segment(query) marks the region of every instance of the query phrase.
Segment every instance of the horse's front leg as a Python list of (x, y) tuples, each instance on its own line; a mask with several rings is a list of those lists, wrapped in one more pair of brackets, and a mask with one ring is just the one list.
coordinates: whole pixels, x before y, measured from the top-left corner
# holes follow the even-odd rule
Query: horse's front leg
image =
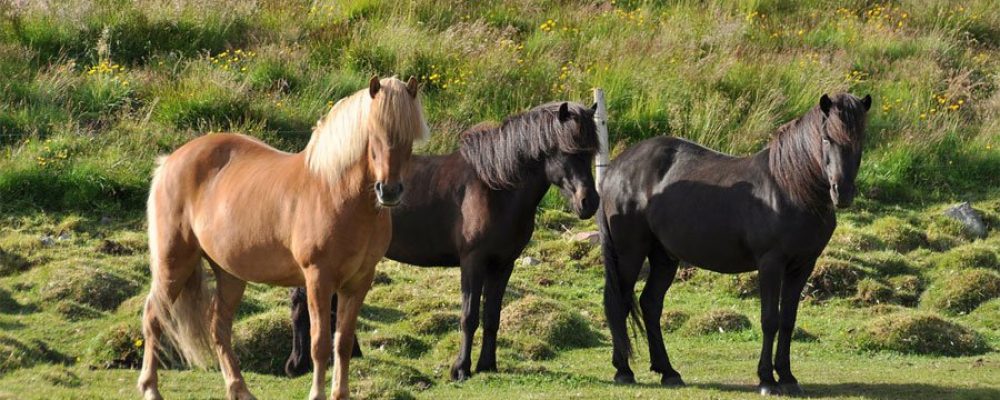
[(782, 395), (801, 395), (803, 392), (796, 378), (791, 374), (790, 359), (790, 347), (797, 315), (797, 311), (802, 290), (814, 268), (815, 260), (811, 260), (809, 263), (790, 270), (785, 275), (781, 293), (780, 323), (778, 335), (778, 341), (775, 358), (775, 369), (778, 375), (779, 388)]
[(460, 381), (465, 380), (471, 377), (471, 353), (475, 333), (479, 325), (480, 303), (483, 287), (483, 277), (486, 266), (485, 262), (472, 257), (465, 257), (461, 263), (461, 276), (462, 310), (460, 325), (462, 333), (461, 345), (458, 356), (450, 371), (451, 380)]
[(310, 322), (311, 354), (314, 368), (313, 375), (313, 381), (309, 396), (309, 400), (321, 400), (325, 398), (325, 376), (331, 354), (331, 337), (330, 320), (332, 281), (320, 267), (314, 265), (306, 268), (305, 275), (307, 300)]
[(772, 361), (774, 338), (779, 326), (779, 302), (783, 276), (784, 276), (787, 264), (783, 255), (777, 254), (767, 254), (758, 263), (761, 306), (761, 324), (763, 337), (762, 348), (758, 365), (758, 376), (760, 380), (759, 390), (762, 395), (775, 395), (781, 393), (774, 378)]
[(482, 350), (476, 368), (477, 372), (497, 371), (496, 358), (496, 345), (503, 299), (513, 268), (513, 262), (488, 271), (484, 285), (483, 327), (483, 337)]
[(334, 351), (335, 357), (334, 364), (333, 399), (349, 399), (349, 365), (356, 339), (355, 335), (357, 319), (361, 309), (363, 302), (371, 283), (371, 278), (367, 278), (367, 282), (362, 282), (361, 287), (356, 288), (342, 289), (338, 295), (337, 320), (336, 331), (334, 341)]

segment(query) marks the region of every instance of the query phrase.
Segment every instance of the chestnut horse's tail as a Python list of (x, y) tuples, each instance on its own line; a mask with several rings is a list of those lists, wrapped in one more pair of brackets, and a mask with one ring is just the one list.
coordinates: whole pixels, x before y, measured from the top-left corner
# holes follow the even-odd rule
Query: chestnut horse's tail
[(639, 309), (636, 307), (637, 299), (633, 292), (624, 293), (621, 283), (618, 261), (615, 245), (610, 232), (609, 223), (604, 209), (605, 205), (603, 201), (596, 217), (600, 235), (605, 268), (604, 309), (612, 337), (614, 348), (619, 350), (621, 357), (630, 358), (632, 354), (632, 344), (626, 324), (617, 324), (612, 321), (624, 321), (630, 318), (634, 333), (645, 331)]
[[(166, 260), (173, 260), (165, 254), (170, 252), (163, 248), (164, 237), (169, 237), (173, 232), (161, 232), (161, 228), (172, 229), (159, 226), (164, 221), (160, 219), (158, 213), (162, 211), (156, 201), (156, 192), (164, 190), (162, 178), (166, 158), (161, 158), (153, 178), (147, 205), (147, 214), (149, 234), (150, 268), (152, 275), (152, 283), (144, 313), (152, 313), (165, 338), (181, 361), (199, 367), (208, 367), (215, 363), (215, 357), (210, 342), (211, 302), (212, 294), (205, 283), (201, 258), (197, 257), (192, 265), (168, 265)], [(182, 282), (170, 282), (165, 275), (167, 271), (176, 272), (185, 270), (191, 271), (186, 280)], [(160, 353), (164, 353), (161, 346)]]

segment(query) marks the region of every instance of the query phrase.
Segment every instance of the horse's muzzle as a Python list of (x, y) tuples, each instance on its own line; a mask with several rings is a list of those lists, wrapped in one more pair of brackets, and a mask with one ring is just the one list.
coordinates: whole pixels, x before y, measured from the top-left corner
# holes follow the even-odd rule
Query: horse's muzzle
[(404, 189), (402, 183), (389, 184), (379, 181), (375, 183), (375, 191), (377, 199), (380, 205), (388, 207), (392, 207), (397, 205), (400, 203)]

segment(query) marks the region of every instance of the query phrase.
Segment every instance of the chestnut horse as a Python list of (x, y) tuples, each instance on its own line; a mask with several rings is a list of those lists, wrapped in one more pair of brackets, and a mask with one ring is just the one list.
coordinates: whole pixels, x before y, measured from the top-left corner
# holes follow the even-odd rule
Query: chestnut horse
[[(459, 353), (450, 371), (451, 379), (463, 380), (471, 376), (472, 347), (482, 308), (483, 330), (482, 350), (477, 363), (477, 371), (496, 371), (496, 348), (502, 301), (514, 264), (533, 234), (535, 213), (543, 197), (552, 185), (556, 184), (581, 219), (590, 218), (596, 212), (599, 201), (595, 188), (591, 161), (598, 145), (593, 109), (575, 102), (553, 102), (538, 106), (526, 112), (508, 117), (500, 125), (480, 124), (463, 133), (460, 151), (443, 156), (416, 156), (402, 179), (411, 190), (404, 204), (392, 210), (393, 236), (386, 258), (419, 266), (460, 266), (462, 302), (460, 327), (462, 335)], [(308, 360), (302, 350), (305, 328), (315, 323), (302, 309), (302, 297), (300, 291), (292, 296), (294, 337), (292, 353), (286, 364), (286, 372), (293, 377), (309, 370)]]
[[(602, 202), (597, 218), (602, 238), (605, 267), (604, 307), (612, 337), (616, 383), (634, 383), (634, 375), (628, 364), (631, 350), (626, 320), (630, 314), (640, 331), (645, 326), (652, 370), (661, 374), (662, 385), (683, 385), (680, 375), (670, 364), (662, 339), (660, 323), (664, 297), (676, 274), (679, 260), (720, 273), (759, 272), (763, 342), (758, 369), (761, 394), (798, 394), (802, 391), (791, 372), (789, 352), (801, 291), (836, 226), (835, 208), (850, 205), (855, 194), (855, 179), (860, 165), (867, 112), (871, 105), (871, 97), (859, 98), (846, 93), (831, 98), (823, 94), (818, 105), (801, 117), (781, 127), (767, 148), (750, 157), (731, 157), (679, 138), (659, 137), (644, 141), (623, 152), (610, 166), (601, 185)], [(637, 306), (633, 293), (643, 260), (648, 258), (650, 271)], [(772, 349), (776, 332), (778, 347), (772, 360)]]
[[(186, 361), (201, 366), (208, 364), (213, 349), (225, 378), (228, 399), (252, 399), (231, 346), (232, 321), (248, 282), (307, 287), (309, 312), (314, 320), (310, 330), (315, 371), (309, 399), (324, 399), (325, 374), (331, 354), (331, 295), (339, 295), (332, 398), (348, 398), (348, 368), (358, 312), (373, 280), (375, 265), (388, 249), (391, 232), (390, 213), (382, 208), (397, 205), (402, 197), (401, 173), (411, 154), (413, 142), (429, 135), (413, 77), (407, 84), (395, 78), (372, 78), (368, 88), (339, 101), (317, 125), (305, 150), (296, 154), (283, 153), (247, 136), (217, 133), (192, 140), (162, 160), (154, 176), (148, 202), (148, 214), (152, 283), (143, 318), (144, 356), (138, 387), (146, 399), (160, 399), (157, 384), (157, 350), (162, 332)], [(201, 261), (204, 257), (215, 276), (215, 291), (207, 290)]]

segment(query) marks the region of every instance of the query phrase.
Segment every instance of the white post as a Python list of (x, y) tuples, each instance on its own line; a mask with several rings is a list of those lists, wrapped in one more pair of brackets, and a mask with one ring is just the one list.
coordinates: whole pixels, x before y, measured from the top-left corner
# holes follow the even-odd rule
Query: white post
[(608, 117), (603, 88), (594, 88), (594, 97), (597, 108), (594, 116), (599, 144), (599, 148), (595, 158), (595, 182), (597, 190), (600, 191), (601, 183), (604, 173), (609, 163), (609, 150), (607, 120)]

